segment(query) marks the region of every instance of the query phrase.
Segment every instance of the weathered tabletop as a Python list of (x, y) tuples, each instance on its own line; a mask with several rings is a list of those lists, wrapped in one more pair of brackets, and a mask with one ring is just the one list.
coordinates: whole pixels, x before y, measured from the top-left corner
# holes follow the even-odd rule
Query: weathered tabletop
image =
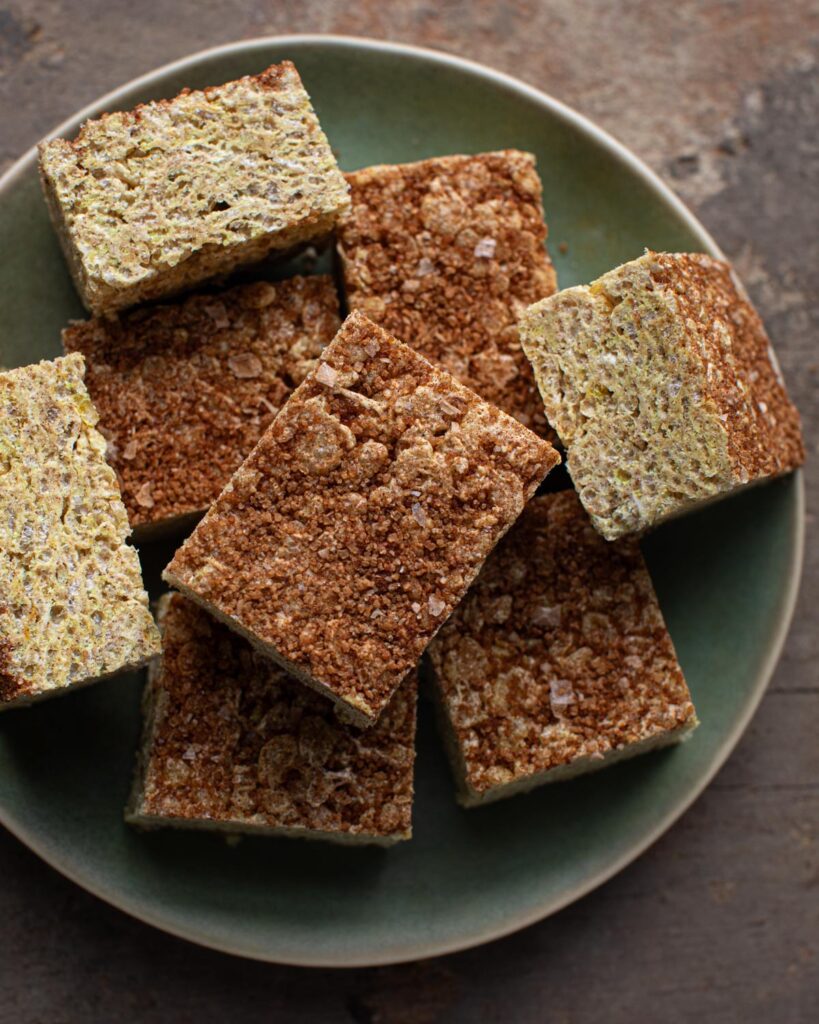
[[(507, 1021), (585, 1024), (660, 1020), (792, 1024), (819, 1020), (819, 635), (819, 531), (813, 510), (819, 495), (819, 473), (808, 465), (808, 550), (800, 602), (785, 652), (762, 706), (738, 749), (703, 797), (655, 847), (605, 887), (551, 919), (492, 946), (417, 965), (347, 972), (314, 972), (239, 961), (169, 938), (116, 912), (61, 878), (5, 832), (0, 842), (0, 1022), (36, 1022), (297, 1021), (406, 1023)], [(0, 170), (70, 113), (121, 82), (186, 53), (239, 37), (310, 31), (365, 35), (444, 48), (513, 73), (578, 108), (619, 137), (669, 180), (736, 261), (771, 331), (806, 428), (810, 456), (815, 458), (819, 436), (819, 309), (815, 276), (819, 260), (819, 8), (814, 0), (664, 3), (618, 0), (475, 0), (460, 2), (413, 0), (259, 0), (255, 3), (25, 0), (0, 9)]]

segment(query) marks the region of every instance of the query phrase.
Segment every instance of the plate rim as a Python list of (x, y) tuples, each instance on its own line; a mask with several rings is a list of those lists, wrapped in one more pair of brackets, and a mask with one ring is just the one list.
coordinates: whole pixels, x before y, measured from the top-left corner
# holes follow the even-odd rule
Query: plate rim
[[(116, 888), (111, 889), (61, 863), (60, 858), (0, 803), (0, 824), (55, 871), (94, 896), (143, 923), (198, 946), (260, 962), (315, 968), (359, 968), (396, 964), (459, 952), (508, 936), (562, 910), (612, 879), (653, 845), (698, 799), (736, 747), (761, 701), (778, 662), (793, 618), (804, 564), (805, 526), (805, 488), (803, 471), (796, 470), (792, 525), (793, 555), (774, 633), (744, 707), (717, 749), (708, 768), (685, 797), (662, 816), (652, 829), (617, 859), (581, 883), (503, 922), (454, 940), (427, 942), (395, 952), (365, 956), (327, 955), (308, 958), (269, 953), (203, 935), (144, 908), (137, 899), (121, 896)], [(586, 116), (551, 95), (515, 77), (468, 58), (424, 46), (342, 34), (294, 33), (256, 37), (211, 46), (164, 64), (126, 82), (81, 108), (43, 137), (42, 141), (75, 132), (79, 123), (115, 105), (126, 93), (214, 57), (292, 45), (324, 45), (417, 57), (476, 75), (537, 103), (600, 146), (631, 171), (677, 215), (710, 255), (725, 260), (724, 254), (707, 229), (655, 171), (617, 139)], [(0, 196), (37, 162), (37, 144), (33, 145), (0, 176)]]

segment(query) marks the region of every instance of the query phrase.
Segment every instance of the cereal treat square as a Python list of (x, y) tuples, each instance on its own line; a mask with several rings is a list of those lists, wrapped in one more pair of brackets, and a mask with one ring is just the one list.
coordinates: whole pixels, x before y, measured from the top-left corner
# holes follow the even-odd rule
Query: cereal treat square
[(83, 358), (72, 356), (0, 373), (0, 693), (0, 708), (48, 697), (140, 665), (159, 652), (160, 642), (143, 586), (137, 552), (126, 543), (130, 530), (114, 472), (105, 461), (105, 440), (96, 429), (97, 415), (83, 383)]
[(224, 491), (167, 567), (163, 578), (244, 635), (293, 674), (345, 706), (353, 721), (365, 725), (375, 721), (445, 618), (463, 596), (491, 549), (520, 513), (542, 479), (560, 458), (551, 446), (358, 313), (353, 313)]
[(474, 586), (429, 647), (429, 660), (434, 674), (444, 732), (458, 784), (460, 802), (470, 807), (530, 789), (540, 784), (567, 778), (688, 738), (698, 721), (637, 542), (631, 538), (609, 544), (596, 533), (573, 490), (536, 497), (489, 559)]
[(705, 255), (649, 253), (610, 272), (588, 286), (569, 288), (529, 308), (521, 321), (521, 341), (534, 369), (549, 420), (567, 449), (567, 468), (596, 528), (608, 539), (642, 531), (675, 515), (745, 487), (787, 473), (803, 463), (804, 452), (798, 413), (789, 399), (761, 320), (739, 289), (728, 264)]
[(516, 323), (526, 306), (555, 292), (556, 277), (544, 244), (547, 232), (541, 201), (541, 184), (532, 154), (511, 150), (468, 156), (448, 156), (407, 164), (369, 167), (347, 175), (351, 188), (351, 209), (339, 224), (338, 245), (349, 308), (359, 310), (483, 397), (543, 436), (554, 437), (547, 424), (530, 367), (520, 347)]
[(295, 277), (276, 284), (259, 282), (212, 294), (196, 294), (176, 303), (149, 307), (111, 317), (73, 323), (63, 331), (64, 350), (82, 352), (87, 363), (86, 384), (100, 415), (99, 428), (108, 441), (107, 460), (116, 470), (131, 523), (140, 538), (190, 523), (206, 511), (339, 328), (338, 303), (334, 282), (329, 276)]
[(164, 654), (161, 662), (152, 667), (144, 698), (145, 727), (135, 784), (126, 819), (133, 824), (149, 827), (169, 826), (328, 839), (338, 842), (388, 845), (411, 838), (416, 690), (415, 673), (401, 684), (377, 725), (365, 731), (340, 721), (331, 704), (296, 680), (237, 635), (181, 595), (165, 596), (162, 614)]
[(80, 296), (90, 312), (101, 314), (169, 295), (268, 256), (326, 236), (349, 204), (348, 189), (293, 63), (284, 62), (256, 75), (199, 91), (184, 90), (174, 98), (142, 104), (132, 111), (106, 114), (85, 123), (74, 140), (54, 139), (40, 144), (40, 174), (47, 203)]

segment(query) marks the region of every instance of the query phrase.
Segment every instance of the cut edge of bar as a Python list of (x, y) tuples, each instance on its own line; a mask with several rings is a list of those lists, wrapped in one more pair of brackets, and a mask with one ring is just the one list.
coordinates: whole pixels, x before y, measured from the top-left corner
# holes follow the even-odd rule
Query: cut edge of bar
[(143, 670), (146, 666), (150, 669), (154, 662), (161, 657), (161, 652), (156, 652), (132, 662), (128, 662), (117, 668), (99, 675), (93, 675), (65, 685), (53, 687), (35, 692), (26, 692), (6, 700), (0, 700), (0, 713), (17, 708), (26, 707), (51, 698), (60, 697), (68, 694), (112, 679), (129, 672), (135, 672)]
[(429, 661), (425, 659), (425, 679), (429, 682), (438, 730), (448, 757), (455, 782), (456, 798), (459, 805), (468, 809), (492, 803), (498, 800), (529, 792), (541, 786), (590, 774), (640, 755), (676, 745), (689, 739), (700, 723), (695, 710), (687, 722), (673, 729), (658, 731), (631, 744), (618, 748), (611, 748), (601, 757), (584, 756), (481, 791), (475, 789), (469, 784), (466, 763), (451, 719), (437, 674)]

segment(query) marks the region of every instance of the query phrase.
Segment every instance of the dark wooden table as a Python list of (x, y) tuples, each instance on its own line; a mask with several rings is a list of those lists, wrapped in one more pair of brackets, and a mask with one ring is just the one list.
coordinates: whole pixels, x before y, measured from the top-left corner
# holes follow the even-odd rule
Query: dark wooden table
[[(141, 925), (71, 885), (6, 833), (0, 834), (0, 1019), (1, 1023), (286, 1021), (427, 1024), (432, 1021), (573, 1024), (668, 1021), (701, 1024), (793, 1024), (819, 1021), (819, 647), (819, 535), (815, 515), (819, 476), (808, 464), (808, 544), (801, 598), (785, 652), (763, 704), (738, 749), (703, 797), (650, 852), (602, 889), (549, 920), (489, 947), (414, 965), (346, 972), (312, 971), (243, 962), (183, 943)], [(815, 458), (819, 433), (819, 74), (819, 8), (814, 0), (707, 2), (448, 0), (257, 0), (253, 4), (160, 0), (14, 0), (0, 9), (0, 170), (73, 111), (121, 82), (186, 53), (240, 37), (310, 31), (365, 35), (443, 48), (513, 73), (585, 112), (645, 158), (690, 203), (740, 269), (772, 333), (806, 429), (810, 458)]]

